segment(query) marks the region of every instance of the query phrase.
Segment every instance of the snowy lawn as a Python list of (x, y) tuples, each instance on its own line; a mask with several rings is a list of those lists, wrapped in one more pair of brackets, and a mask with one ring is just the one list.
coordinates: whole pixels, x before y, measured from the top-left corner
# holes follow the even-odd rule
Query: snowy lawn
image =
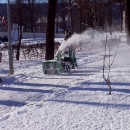
[[(127, 44), (121, 43), (119, 47), (116, 59), (111, 69), (110, 77), (112, 84), (112, 95), (108, 95), (108, 88), (102, 77), (103, 49), (98, 49), (91, 51), (85, 52), (81, 52), (77, 53), (78, 68), (74, 70), (67, 74), (55, 75), (44, 75), (42, 72), (42, 59), (38, 59), (14, 62), (14, 76), (8, 76), (8, 62), (0, 63), (0, 76), (5, 76), (5, 79), (3, 83), (0, 83), (0, 130), (129, 130), (130, 128), (130, 48)], [(113, 48), (113, 53), (115, 51)]]

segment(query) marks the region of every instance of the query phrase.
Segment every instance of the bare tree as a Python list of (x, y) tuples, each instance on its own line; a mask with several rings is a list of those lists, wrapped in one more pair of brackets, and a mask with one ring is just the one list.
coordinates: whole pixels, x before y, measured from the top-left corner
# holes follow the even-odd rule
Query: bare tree
[(27, 4), (26, 5), (27, 9), (26, 18), (28, 22), (27, 23), (29, 24), (30, 32), (35, 32), (35, 24), (37, 23), (35, 23), (39, 15), (44, 15), (42, 14), (43, 10), (43, 8), (42, 10), (40, 6), (41, 0), (26, 0)]
[(26, 1), (22, 0), (15, 0), (17, 1), (13, 1), (12, 6), (12, 19), (13, 23), (17, 23), (18, 25), (18, 44), (16, 54), (16, 60), (19, 60), (20, 50), (21, 45), (22, 33), (22, 29), (24, 18), (25, 13), (23, 12), (25, 12), (24, 3)]
[(127, 35), (127, 43), (130, 44), (130, 0), (126, 0), (126, 21)]
[[(78, 8), (76, 7), (80, 8), (78, 4), (78, 3), (73, 0), (65, 0), (67, 1), (63, 0), (61, 1), (62, 3), (62, 9), (60, 10), (59, 11), (57, 15), (57, 17), (60, 16), (64, 17), (62, 18), (64, 26), (64, 30), (68, 29), (72, 31), (73, 33), (74, 29), (74, 23), (75, 23), (79, 20), (74, 18), (75, 17), (77, 12), (75, 11), (75, 7)], [(74, 12), (73, 10), (74, 8)]]
[[(111, 68), (113, 64), (114, 63), (118, 48), (118, 42), (116, 38), (115, 37), (115, 41), (114, 39), (109, 39), (112, 41), (108, 42), (107, 36), (107, 32), (106, 34), (106, 38), (105, 47), (103, 59), (103, 78), (109, 88), (109, 95), (111, 95), (111, 85), (110, 74)], [(111, 61), (111, 47), (110, 43), (114, 42), (114, 44), (116, 40), (116, 45), (117, 45), (115, 53), (113, 56), (113, 58)]]
[(123, 4), (122, 0), (119, 0), (120, 10), (120, 20), (121, 24), (120, 28), (121, 34), (123, 30), (123, 6), (122, 8)]
[(28, 8), (29, 16), (28, 14), (30, 21), (29, 19), (30, 27), (30, 31), (33, 32), (34, 32), (34, 28), (35, 24), (34, 26), (35, 22), (34, 17), (35, 7), (35, 3), (36, 5), (35, 0), (28, 0), (28, 2), (29, 10)]

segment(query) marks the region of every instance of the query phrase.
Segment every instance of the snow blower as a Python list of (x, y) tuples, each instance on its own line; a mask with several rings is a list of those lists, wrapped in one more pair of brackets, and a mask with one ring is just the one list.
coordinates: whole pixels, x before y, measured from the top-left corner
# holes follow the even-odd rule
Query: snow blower
[(69, 50), (62, 51), (58, 50), (56, 54), (54, 59), (52, 60), (50, 60), (44, 61), (42, 65), (43, 65), (43, 73), (46, 74), (58, 74), (70, 72), (70, 70), (76, 68), (74, 67), (78, 67), (77, 66), (75, 55), (75, 51), (72, 49), (67, 49)]

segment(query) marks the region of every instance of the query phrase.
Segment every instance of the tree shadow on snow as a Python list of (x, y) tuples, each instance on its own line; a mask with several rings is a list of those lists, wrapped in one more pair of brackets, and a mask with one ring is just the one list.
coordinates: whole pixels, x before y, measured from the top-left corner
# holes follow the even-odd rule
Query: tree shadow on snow
[[(69, 89), (72, 90), (76, 90), (85, 91), (83, 90), (90, 91), (99, 91), (108, 92), (109, 91), (106, 85), (106, 88), (88, 88), (74, 87)], [(112, 88), (112, 92), (117, 92), (130, 93), (130, 89), (118, 89)]]
[[(59, 85), (55, 84), (57, 85), (53, 84), (45, 84), (31, 83), (26, 83), (22, 82), (18, 82), (14, 84), (17, 85), (23, 86), (36, 87), (50, 87), (54, 88), (52, 87), (63, 88), (68, 88), (70, 86)], [(38, 90), (39, 90), (39, 89), (38, 88)]]
[(112, 108), (118, 108), (118, 107), (123, 109), (127, 108), (126, 109), (130, 108), (130, 104), (113, 104), (107, 103), (93, 102), (79, 101), (63, 100), (57, 100), (53, 99), (55, 100), (45, 100), (48, 101), (52, 101), (60, 103), (67, 103), (74, 104), (79, 105), (77, 104), (84, 105), (88, 105), (100, 107), (101, 105), (101, 107)]
[[(100, 88), (102, 87), (98, 88), (96, 88), (88, 87), (90, 88), (86, 87), (88, 88), (76, 87), (70, 88), (70, 90), (76, 90), (85, 91), (83, 90), (92, 91), (108, 91), (108, 87), (105, 82), (84, 82), (80, 84), (83, 85), (101, 85), (99, 86), (104, 85), (106, 85), (106, 88)], [(112, 93), (114, 91), (115, 92), (119, 92), (130, 93), (130, 87), (129, 89), (130, 85), (129, 83), (114, 82), (112, 84), (111, 82), (112, 89)], [(127, 89), (119, 88), (115, 88), (115, 86), (114, 87), (113, 89), (113, 85), (119, 86), (125, 86), (129, 88)]]
[[(104, 82), (84, 82), (80, 84), (85, 85), (87, 84), (88, 85), (106, 85), (106, 83)], [(130, 83), (126, 83), (118, 82), (111, 82), (111, 87), (112, 85), (121, 86), (129, 86), (130, 88)]]
[(19, 91), (24, 92), (33, 92), (46, 93), (53, 93), (53, 90), (49, 90), (35, 89), (30, 89), (22, 88), (18, 88), (14, 87), (16, 88), (12, 87), (0, 87), (0, 90), (6, 90), (13, 91), (17, 91), (21, 92)]
[(4, 69), (0, 69), (0, 72), (6, 74), (10, 73), (9, 72), (9, 70)]
[(11, 106), (20, 107), (26, 105), (26, 103), (24, 102), (15, 101), (11, 100), (0, 100), (0, 105)]
[[(30, 87), (50, 87), (54, 88), (52, 87), (63, 88), (68, 88), (69, 86), (64, 85), (50, 84), (44, 84), (40, 83), (42, 84), (38, 83), (29, 83), (19, 82), (18, 79), (14, 78), (16, 77), (12, 77), (4, 80), (4, 84), (12, 84), (21, 86)], [(33, 89), (25, 89), (25, 90), (21, 88), (16, 88), (17, 89), (13, 88), (12, 89), (15, 89), (17, 91), (19, 89), (20, 91), (20, 89), (24, 91), (28, 90), (32, 92), (41, 92), (39, 91), (43, 92), (47, 90)], [(6, 90), (11, 90), (10, 88), (6, 87), (0, 87), (0, 89), (4, 89), (2, 90), (6, 89), (4, 90), (8, 89)]]

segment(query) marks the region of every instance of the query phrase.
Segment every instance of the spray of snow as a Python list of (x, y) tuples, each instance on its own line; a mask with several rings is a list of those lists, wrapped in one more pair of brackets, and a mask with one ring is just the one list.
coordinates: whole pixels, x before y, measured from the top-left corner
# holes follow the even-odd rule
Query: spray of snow
[(88, 29), (88, 30), (80, 34), (75, 34), (70, 38), (66, 41), (63, 41), (60, 46), (58, 50), (58, 51), (62, 51), (67, 49), (68, 48), (72, 48), (70, 47), (75, 48), (80, 47), (80, 46), (89, 44), (93, 45), (92, 44), (94, 45), (101, 44), (101, 41), (105, 39), (105, 36), (97, 31), (96, 30)]

